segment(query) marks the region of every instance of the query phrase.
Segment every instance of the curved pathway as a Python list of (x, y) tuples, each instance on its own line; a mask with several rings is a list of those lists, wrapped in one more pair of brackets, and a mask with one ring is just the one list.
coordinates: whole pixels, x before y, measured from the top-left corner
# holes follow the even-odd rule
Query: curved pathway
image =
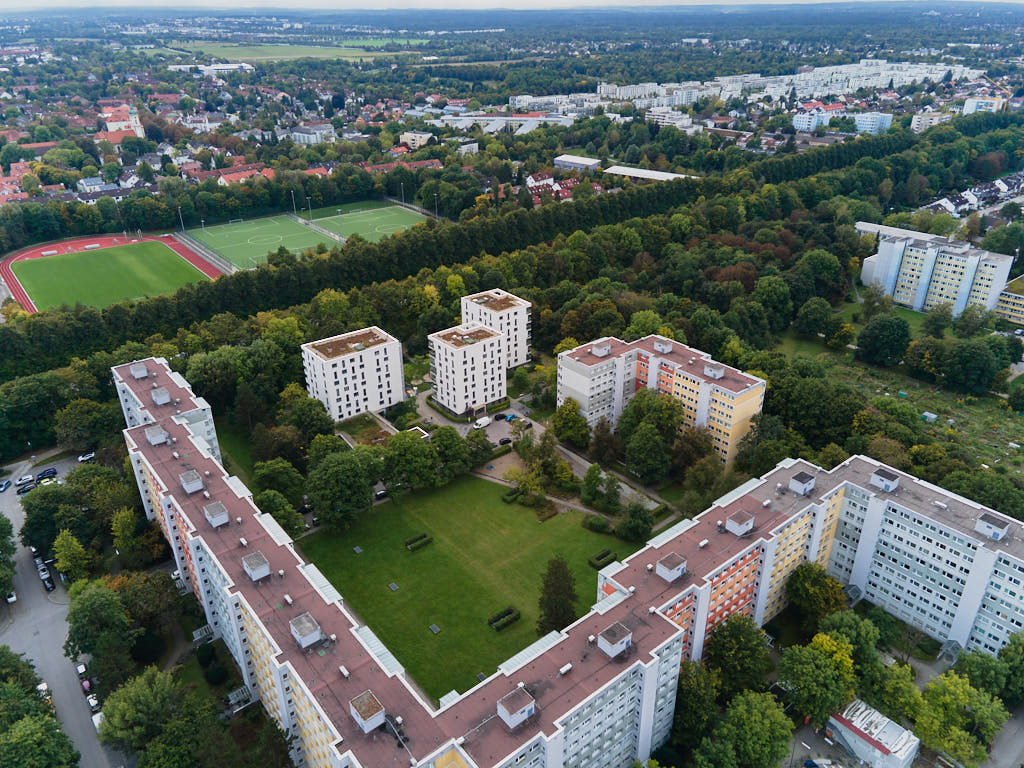
[(169, 234), (158, 236), (130, 237), (126, 239), (122, 236), (106, 235), (79, 237), (30, 247), (4, 258), (0, 263), (0, 278), (8, 287), (14, 299), (29, 313), (34, 313), (38, 310), (13, 272), (12, 265), (17, 262), (30, 259), (45, 258), (50, 255), (85, 251), (86, 246), (95, 245), (105, 248), (142, 242), (160, 242), (212, 280), (223, 273), (195, 252)]

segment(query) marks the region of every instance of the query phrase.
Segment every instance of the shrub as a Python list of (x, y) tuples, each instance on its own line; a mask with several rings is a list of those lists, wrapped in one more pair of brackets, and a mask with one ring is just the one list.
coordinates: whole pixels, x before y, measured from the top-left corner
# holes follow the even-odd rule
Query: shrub
[(212, 686), (216, 686), (221, 684), (227, 680), (228, 674), (227, 670), (221, 663), (214, 663), (205, 670), (204, 675), (207, 682)]
[(552, 518), (558, 514), (557, 508), (553, 503), (548, 500), (544, 500), (544, 502), (535, 509), (536, 516), (539, 522), (544, 522)]
[(407, 548), (419, 541), (427, 537), (427, 533), (422, 533), (415, 536), (405, 540), (404, 544)]
[(489, 405), (485, 408), (487, 413), (494, 413), (506, 409), (510, 406), (510, 398), (506, 396), (505, 398)]
[(582, 525), (589, 530), (598, 533), (604, 533), (608, 532), (610, 525), (606, 518), (596, 515), (585, 515), (582, 522)]
[(147, 665), (153, 663), (159, 659), (164, 647), (163, 641), (159, 635), (151, 631), (147, 631), (137, 638), (130, 651), (132, 658), (139, 663), (143, 665)]
[(424, 537), (426, 538), (421, 538), (411, 544), (406, 545), (408, 550), (411, 552), (416, 551), (432, 543), (433, 538), (429, 536)]
[(500, 631), (514, 623), (520, 619), (521, 615), (518, 610), (513, 610), (512, 612), (499, 620), (491, 624), (491, 627), (496, 631)]
[(596, 570), (603, 568), (617, 559), (617, 554), (607, 549), (605, 549), (588, 559), (588, 563)]
[(488, 624), (492, 625), (497, 622), (511, 614), (516, 611), (515, 610), (514, 606), (511, 605), (506, 608), (491, 616), (488, 620)]
[(507, 445), (502, 445), (494, 449), (491, 456), (491, 460), (495, 459), (508, 454), (513, 450), (513, 446), (510, 444), (505, 444)]
[(501, 499), (506, 503), (510, 504), (516, 502), (520, 494), (518, 490), (513, 488), (502, 494)]
[(210, 665), (216, 658), (216, 651), (215, 646), (211, 643), (206, 643), (200, 646), (199, 646), (196, 652), (196, 657), (199, 664), (204, 669)]

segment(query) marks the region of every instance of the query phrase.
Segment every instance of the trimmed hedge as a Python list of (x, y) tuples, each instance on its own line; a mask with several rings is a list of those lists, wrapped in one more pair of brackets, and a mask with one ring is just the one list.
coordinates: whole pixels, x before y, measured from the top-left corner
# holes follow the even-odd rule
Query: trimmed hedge
[(607, 549), (605, 549), (588, 559), (588, 564), (596, 570), (603, 568), (613, 562), (617, 559), (617, 554)]
[(607, 533), (611, 527), (607, 519), (598, 515), (585, 515), (582, 521), (582, 526), (591, 531), (598, 533)]
[(423, 533), (409, 539), (405, 543), (405, 547), (411, 552), (415, 551), (430, 544), (433, 540), (433, 538), (427, 534)]
[(490, 414), (509, 408), (511, 401), (507, 395), (505, 398), (496, 402), (486, 406), (486, 412)]
[(503, 502), (510, 504), (515, 503), (519, 497), (520, 493), (516, 488), (512, 488), (502, 494), (501, 498)]
[(539, 522), (543, 522), (554, 517), (558, 514), (558, 508), (552, 503), (549, 502), (537, 508), (535, 512), (537, 518)]
[(432, 395), (427, 395), (425, 399), (428, 406), (447, 419), (452, 421), (469, 423), (473, 421), (471, 417), (461, 417), (453, 415), (446, 409), (435, 401)]
[(521, 618), (521, 613), (510, 605), (508, 608), (488, 620), (488, 624), (497, 632), (509, 626), (517, 621)]
[(510, 443), (505, 445), (501, 445), (494, 449), (491, 456), (491, 460), (495, 459), (508, 454), (512, 452), (513, 447)]

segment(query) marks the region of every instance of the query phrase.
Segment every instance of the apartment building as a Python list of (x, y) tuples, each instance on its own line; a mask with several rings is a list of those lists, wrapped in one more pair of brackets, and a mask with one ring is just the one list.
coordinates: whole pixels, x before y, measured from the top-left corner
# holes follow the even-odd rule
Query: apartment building
[(856, 113), (851, 115), (855, 123), (857, 131), (875, 134), (883, 133), (891, 127), (893, 118), (892, 113), (872, 112)]
[(877, 284), (898, 304), (920, 311), (927, 311), (940, 303), (951, 303), (954, 316), (960, 315), (967, 306), (979, 306), (988, 311), (994, 310), (1007, 280), (1013, 257), (975, 248), (967, 243), (954, 241), (949, 238), (866, 222), (857, 222), (856, 228), (859, 233), (878, 236), (878, 252), (864, 260), (861, 277), (863, 284)]
[(367, 412), (381, 411), (405, 399), (404, 371), (401, 342), (377, 326), (366, 328), (303, 344), (301, 348), (307, 393), (322, 403), (332, 419), (343, 420)]
[(827, 127), (831, 119), (831, 115), (827, 113), (816, 111), (809, 112), (801, 112), (793, 114), (791, 119), (794, 130), (807, 132), (813, 131), (820, 127)]
[(995, 309), (996, 314), (1001, 317), (1017, 324), (1024, 325), (1024, 278), (1017, 277), (1006, 285), (1000, 294)]
[(970, 97), (965, 100), (962, 115), (968, 115), (980, 112), (990, 112), (994, 113), (1002, 111), (1005, 105), (1005, 100), (1000, 97)]
[[(946, 649), (977, 648), (993, 653), (1024, 625), (1024, 524), (875, 461), (856, 455), (829, 471), (792, 458), (716, 500), (709, 509), (656, 535), (640, 551), (599, 571), (593, 608), (566, 629), (549, 633), (508, 660), (467, 692), (450, 691), (436, 705), (423, 699), (387, 646), (346, 607), (341, 595), (314, 565), (303, 562), (289, 537), (271, 517), (256, 510), (250, 492), (214, 458), (197, 422), (159, 411), (153, 421), (127, 427), (124, 436), (143, 499), (166, 514), (168, 539), (184, 552), (191, 583), (214, 636), (223, 638), (250, 692), (292, 739), (292, 760), (300, 768), (624, 768), (649, 756), (670, 734), (680, 661), (700, 658), (711, 630), (735, 612), (763, 623), (784, 607), (784, 583), (797, 564), (811, 559), (825, 565), (856, 595), (864, 596), (946, 644)], [(140, 402), (151, 389), (149, 378), (130, 375), (135, 363), (114, 368), (114, 375)], [(142, 362), (159, 376), (169, 374), (166, 363), (151, 358)]]
[(557, 401), (560, 406), (567, 398), (574, 398), (591, 427), (604, 417), (614, 426), (633, 393), (642, 388), (652, 389), (675, 398), (683, 404), (685, 427), (706, 427), (711, 433), (715, 450), (724, 463), (733, 461), (740, 440), (749, 431), (750, 419), (761, 411), (765, 388), (764, 380), (715, 361), (708, 354), (664, 337), (654, 335), (632, 342), (606, 337), (558, 354)]
[(461, 319), (463, 324), (476, 324), (485, 326), (503, 334), (507, 368), (512, 368), (528, 362), (532, 328), (530, 311), (531, 303), (521, 298), (500, 289), (494, 289), (461, 297)]
[(911, 119), (910, 127), (913, 132), (917, 133), (921, 133), (932, 127), (949, 122), (952, 118), (952, 113), (932, 112), (922, 112), (914, 115)]
[(505, 334), (501, 331), (475, 323), (468, 323), (430, 334), (428, 338), (431, 377), (434, 384), (434, 401), (455, 415), (474, 414), (483, 410), (488, 405), (507, 397), (506, 374), (508, 359), (505, 349)]

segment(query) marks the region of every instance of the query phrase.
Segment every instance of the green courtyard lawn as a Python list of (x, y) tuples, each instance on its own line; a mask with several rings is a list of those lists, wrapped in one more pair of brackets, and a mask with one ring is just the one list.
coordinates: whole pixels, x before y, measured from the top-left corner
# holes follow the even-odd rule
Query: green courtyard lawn
[(226, 468), (249, 486), (254, 464), (250, 441), (247, 435), (235, 429), (231, 421), (224, 417), (215, 418), (215, 426), (222, 455), (225, 459)]
[[(906, 307), (894, 306), (891, 311), (896, 315), (907, 321), (912, 335), (915, 339), (919, 336), (926, 313), (915, 311)], [(840, 306), (840, 314), (844, 322), (850, 322), (859, 334), (866, 323), (853, 321), (853, 314), (862, 310), (859, 304), (847, 301)]]
[[(537, 605), (542, 574), (549, 559), (558, 553), (565, 557), (576, 579), (578, 615), (587, 610), (596, 599), (596, 574), (586, 559), (607, 548), (624, 558), (637, 548), (608, 535), (595, 534), (581, 527), (582, 513), (568, 512), (539, 524), (533, 510), (501, 501), (505, 487), (474, 477), (462, 477), (444, 488), (421, 491), (372, 508), (352, 529), (341, 533), (318, 531), (297, 542), (307, 558), (317, 565), (362, 619), (368, 624), (427, 694), (437, 699), (452, 689), (464, 691), (476, 684), (478, 672), (489, 676), (499, 664), (536, 640)], [(500, 632), (492, 630), (486, 620), (511, 604), (522, 613), (522, 619)], [(415, 552), (407, 551), (403, 542), (422, 533), (430, 534), (434, 542)], [(435, 636), (428, 627), (436, 623), (441, 631)], [(388, 589), (391, 582), (398, 584), (398, 591)]]

